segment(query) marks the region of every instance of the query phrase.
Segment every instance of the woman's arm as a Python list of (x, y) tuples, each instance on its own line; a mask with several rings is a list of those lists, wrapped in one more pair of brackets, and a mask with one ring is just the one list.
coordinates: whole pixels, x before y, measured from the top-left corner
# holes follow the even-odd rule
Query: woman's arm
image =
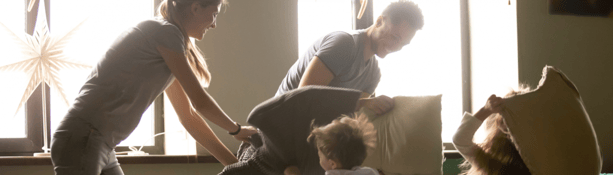
[(210, 128), (206, 122), (191, 109), (187, 95), (184, 93), (183, 89), (178, 81), (174, 81), (165, 91), (177, 114), (181, 123), (195, 140), (203, 146), (218, 160), (225, 166), (234, 163), (238, 161), (236, 157), (232, 153), (218, 138)]
[[(217, 104), (213, 98), (201, 87), (199, 82), (188, 63), (187, 58), (182, 54), (161, 46), (157, 46), (156, 48), (164, 59), (167, 65), (180, 84), (184, 92), (188, 97), (192, 107), (199, 114), (205, 117), (215, 124), (228, 131), (229, 132), (234, 132), (239, 130), (239, 126), (227, 116), (221, 108)], [(234, 135), (235, 138), (242, 141), (248, 141), (250, 136), (258, 132), (252, 127), (243, 127), (237, 135)]]

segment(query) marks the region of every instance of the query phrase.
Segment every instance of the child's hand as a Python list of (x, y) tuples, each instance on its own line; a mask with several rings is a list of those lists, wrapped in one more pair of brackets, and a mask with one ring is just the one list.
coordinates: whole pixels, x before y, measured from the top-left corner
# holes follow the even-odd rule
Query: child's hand
[(498, 113), (501, 111), (504, 101), (502, 98), (498, 97), (495, 95), (491, 95), (488, 99), (484, 107), (483, 107), (476, 113), (475, 113), (474, 117), (482, 121), (483, 121), (489, 116), (494, 113)]
[(503, 102), (503, 99), (495, 95), (491, 95), (488, 99), (488, 100), (483, 108), (487, 110), (491, 113), (499, 113), (501, 110)]
[(296, 167), (298, 166), (290, 166), (286, 168), (284, 172), (284, 175), (300, 175), (300, 172), (298, 168)]

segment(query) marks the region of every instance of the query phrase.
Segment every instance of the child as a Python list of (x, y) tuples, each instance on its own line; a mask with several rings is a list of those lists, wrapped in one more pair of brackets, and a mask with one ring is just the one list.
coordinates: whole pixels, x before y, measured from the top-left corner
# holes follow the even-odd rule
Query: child
[[(499, 113), (504, 103), (503, 99), (492, 94), (486, 103), (486, 105), (473, 115), (469, 113), (465, 113), (461, 124), (453, 138), (453, 143), (456, 148), (465, 159), (465, 163), (460, 167), (470, 167), (464, 174), (472, 175), (476, 174), (481, 175), (529, 175), (531, 174), (519, 154), (513, 142), (513, 138), (510, 134), (502, 117)], [(486, 122), (486, 138), (482, 144), (475, 144), (472, 140), (475, 133), (484, 121)], [(504, 97), (508, 97), (528, 91), (524, 87), (523, 90), (511, 92)]]
[[(360, 167), (367, 155), (367, 150), (374, 149), (376, 142), (376, 132), (373, 126), (366, 117), (361, 117), (356, 119), (344, 115), (340, 118), (335, 120), (331, 123), (325, 126), (314, 128), (306, 141), (313, 144), (317, 147), (320, 160), (321, 167), (326, 171), (325, 175), (378, 175), (378, 172), (371, 168), (365, 167)], [(292, 170), (291, 166), (286, 172)]]

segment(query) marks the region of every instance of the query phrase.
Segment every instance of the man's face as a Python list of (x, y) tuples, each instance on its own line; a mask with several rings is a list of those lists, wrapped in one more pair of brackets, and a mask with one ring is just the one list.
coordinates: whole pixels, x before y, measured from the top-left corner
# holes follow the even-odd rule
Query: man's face
[(409, 44), (416, 33), (417, 29), (411, 27), (406, 21), (402, 21), (397, 24), (392, 24), (390, 19), (385, 17), (381, 17), (377, 20), (376, 29), (373, 36), (373, 41), (372, 46), (373, 50), (378, 57), (383, 58), (388, 54), (401, 50), (404, 46)]

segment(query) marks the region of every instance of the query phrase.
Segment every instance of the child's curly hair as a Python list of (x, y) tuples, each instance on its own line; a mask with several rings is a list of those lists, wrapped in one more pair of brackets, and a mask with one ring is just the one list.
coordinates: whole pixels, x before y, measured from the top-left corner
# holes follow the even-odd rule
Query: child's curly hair
[(308, 142), (313, 144), (329, 159), (337, 161), (341, 165), (341, 169), (350, 169), (356, 166), (360, 166), (365, 159), (368, 153), (375, 148), (376, 142), (376, 132), (372, 123), (368, 121), (368, 118), (364, 116), (356, 117), (355, 113), (352, 116), (344, 115), (336, 119), (327, 125), (319, 127), (315, 126), (307, 140)]

